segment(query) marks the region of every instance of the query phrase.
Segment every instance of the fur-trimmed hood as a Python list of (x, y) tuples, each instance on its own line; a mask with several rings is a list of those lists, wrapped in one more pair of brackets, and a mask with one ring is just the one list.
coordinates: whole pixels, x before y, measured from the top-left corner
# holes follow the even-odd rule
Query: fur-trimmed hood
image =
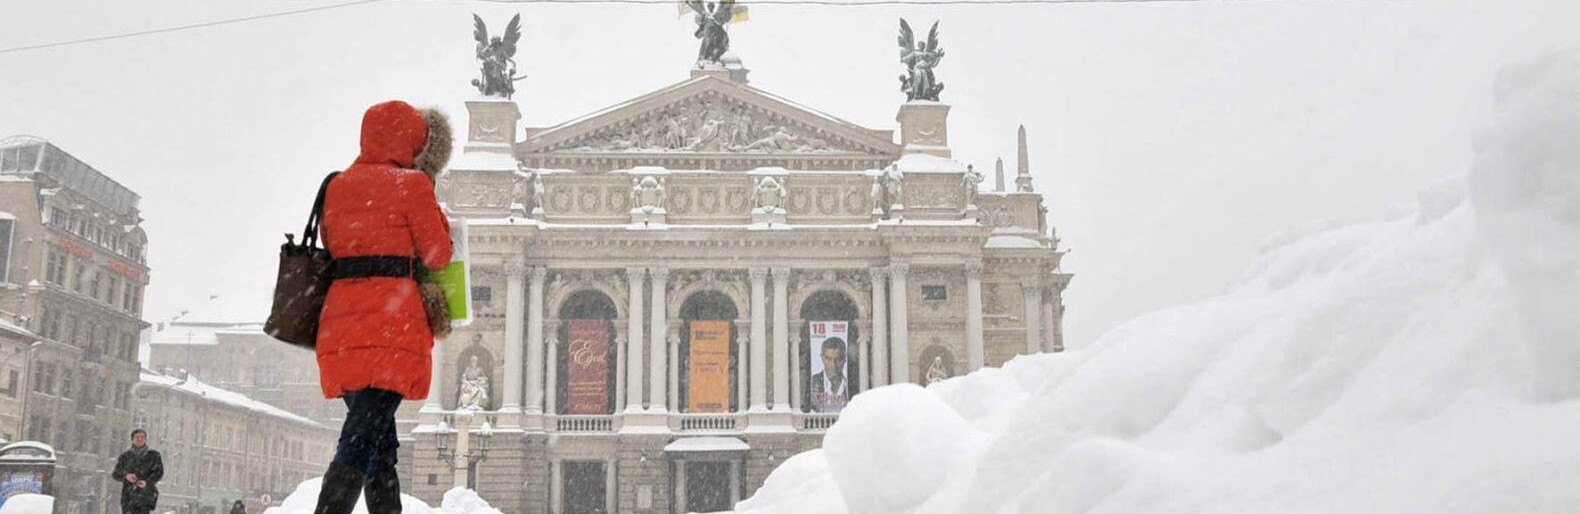
[(435, 108), (424, 108), (420, 110), (422, 117), (428, 128), (428, 136), (426, 144), (421, 153), (415, 158), (414, 167), (422, 172), (432, 181), (436, 183), (439, 175), (446, 167), (453, 152), (453, 130), (447, 115)]

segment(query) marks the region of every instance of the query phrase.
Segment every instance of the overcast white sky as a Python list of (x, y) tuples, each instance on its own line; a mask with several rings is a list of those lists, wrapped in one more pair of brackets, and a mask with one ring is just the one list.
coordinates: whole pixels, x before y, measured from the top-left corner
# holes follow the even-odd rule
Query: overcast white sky
[[(1505, 63), (1579, 40), (1580, 2), (1561, 0), (1266, 0), (1080, 5), (851, 7), (755, 6), (749, 22), (731, 27), (733, 49), (752, 70), (753, 85), (863, 125), (892, 128), (898, 104), (897, 17), (922, 26), (940, 18), (947, 56), (938, 71), (951, 112), (951, 141), (957, 159), (990, 171), (994, 157), (1004, 156), (1013, 174), (1015, 127), (1027, 124), (1036, 188), (1046, 194), (1075, 279), (1067, 294), (1067, 343), (1081, 347), (1117, 323), (1151, 310), (1220, 293), (1237, 278), (1264, 239), (1284, 229), (1330, 220), (1364, 220), (1413, 202), (1418, 189), (1440, 177), (1464, 173), (1474, 121), (1487, 109), (1492, 75)], [(44, 136), (141, 194), (153, 270), (145, 317), (155, 322), (221, 294), (208, 317), (264, 317), (282, 232), (299, 230), (318, 179), (355, 157), (361, 110), (390, 97), (444, 107), (464, 123), (463, 101), (475, 95), (470, 13), (481, 13), (497, 31), (513, 13), (523, 13), (525, 33), (517, 60), (529, 76), (516, 96), (529, 126), (554, 124), (686, 78), (697, 51), (692, 24), (668, 5), (548, 5), (435, 0), (396, 0), (252, 22), (0, 55), (0, 133)], [(290, 0), (56, 1), (0, 0), (0, 49), (224, 19), (331, 4)]]

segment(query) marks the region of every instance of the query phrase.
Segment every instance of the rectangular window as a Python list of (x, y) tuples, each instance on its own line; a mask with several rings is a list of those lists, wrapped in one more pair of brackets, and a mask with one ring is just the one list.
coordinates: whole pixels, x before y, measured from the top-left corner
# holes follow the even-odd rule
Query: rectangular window
[(12, 398), (17, 398), (17, 388), (19, 384), (19, 372), (16, 370), (9, 370), (7, 383), (6, 394)]
[(65, 286), (65, 270), (67, 262), (65, 255), (55, 248), (50, 248), (47, 253), (46, 281), (55, 284)]
[(943, 285), (923, 285), (921, 288), (921, 296), (923, 300), (938, 301), (947, 300), (948, 296), (947, 291), (947, 287)]
[(47, 222), (51, 225), (59, 227), (63, 227), (67, 220), (65, 211), (56, 207), (52, 207), (50, 210), (50, 218)]
[(84, 291), (86, 270), (86, 266), (81, 259), (76, 259), (74, 264), (72, 282), (73, 280), (73, 290), (78, 293), (82, 293)]
[(10, 258), (12, 250), (15, 220), (11, 219), (0, 219), (0, 283), (4, 283), (9, 282), (9, 274)]
[(474, 303), (480, 306), (489, 306), (491, 303), (491, 287), (485, 286), (474, 286), (472, 289), (472, 298)]
[(132, 296), (136, 287), (136, 283), (130, 280), (128, 280), (125, 287), (122, 292), (122, 296), (121, 307), (123, 310), (130, 311), (132, 303)]

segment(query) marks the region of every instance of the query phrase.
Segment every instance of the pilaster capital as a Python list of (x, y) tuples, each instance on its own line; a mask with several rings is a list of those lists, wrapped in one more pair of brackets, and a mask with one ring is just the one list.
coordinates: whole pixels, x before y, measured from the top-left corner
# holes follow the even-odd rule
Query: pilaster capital
[(871, 281), (876, 284), (884, 282), (889, 274), (885, 267), (873, 267), (867, 269)]
[(509, 279), (514, 280), (519, 280), (526, 277), (528, 272), (528, 267), (523, 264), (517, 263), (508, 263), (504, 265), (504, 269)]
[(758, 267), (748, 268), (748, 276), (753, 283), (760, 283), (766, 279), (769, 273), (767, 268)]
[(889, 275), (893, 278), (898, 279), (902, 279), (906, 277), (910, 274), (910, 265), (903, 263), (895, 263), (888, 266), (887, 270)]
[(641, 280), (646, 274), (647, 268), (637, 267), (627, 267), (625, 271), (627, 279), (633, 282)]
[(977, 279), (981, 277), (981, 274), (984, 268), (983, 264), (979, 261), (972, 261), (965, 264), (965, 270), (968, 278)]
[(670, 273), (670, 268), (664, 267), (655, 267), (651, 268), (648, 268), (648, 272), (652, 279), (657, 283), (662, 283), (667, 280)]
[(548, 272), (547, 268), (543, 266), (538, 266), (534, 267), (531, 267), (528, 273), (530, 277), (534, 282), (540, 283), (546, 280)]
[(788, 267), (774, 267), (769, 269), (776, 282), (782, 283), (787, 282), (790, 278), (792, 270)]

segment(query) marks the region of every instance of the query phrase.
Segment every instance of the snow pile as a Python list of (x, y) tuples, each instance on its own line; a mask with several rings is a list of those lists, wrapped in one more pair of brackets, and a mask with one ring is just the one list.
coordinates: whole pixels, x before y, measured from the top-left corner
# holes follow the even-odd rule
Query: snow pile
[[(440, 508), (432, 508), (424, 502), (411, 496), (402, 494), (402, 510), (404, 514), (503, 514), (498, 510), (493, 508), (473, 491), (462, 488), (455, 488), (445, 493)], [(280, 506), (267, 509), (262, 514), (312, 514), (322, 485), (322, 477), (307, 480), (299, 484), (295, 491), (286, 498)], [(352, 514), (368, 514), (365, 498), (360, 498)]]
[(54, 498), (47, 495), (28, 493), (23, 493), (5, 499), (3, 504), (0, 508), (0, 514), (48, 514), (53, 512)]
[(1478, 156), (1468, 179), (1449, 181), (1422, 193), (1420, 212), (1379, 222), (1331, 227), (1281, 241), (1266, 251), (1235, 290), (1220, 298), (1160, 311), (1123, 324), (1083, 351), (1023, 358), (925, 389), (907, 385), (878, 389), (856, 397), (818, 450), (789, 459), (739, 513), (1178, 512), (1580, 512), (1580, 335), (1580, 52), (1550, 57), (1502, 74), (1498, 83), (1499, 114), (1477, 141)]

